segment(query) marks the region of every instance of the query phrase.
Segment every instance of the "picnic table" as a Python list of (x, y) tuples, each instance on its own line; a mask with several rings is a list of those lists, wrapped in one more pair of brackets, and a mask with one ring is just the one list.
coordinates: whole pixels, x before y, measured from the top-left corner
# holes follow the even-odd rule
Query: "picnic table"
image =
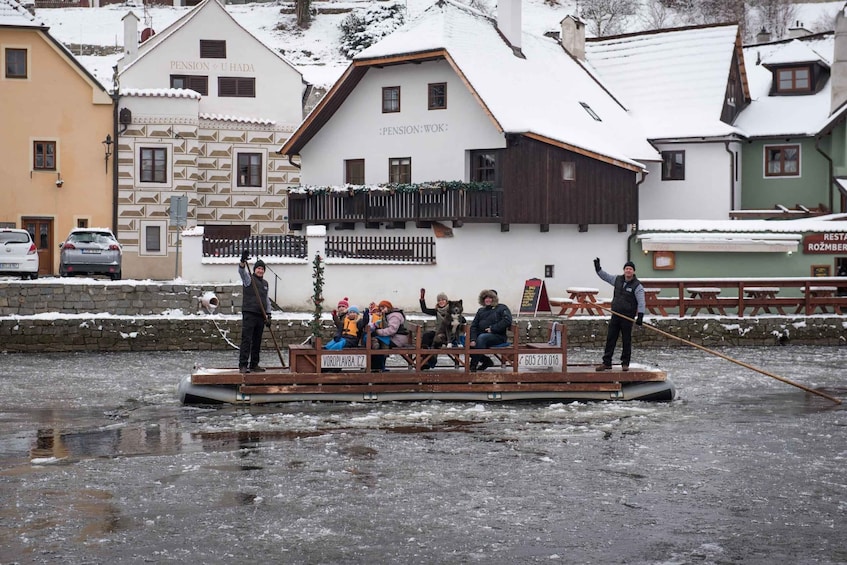
[[(775, 299), (780, 290), (780, 287), (745, 287), (744, 290), (746, 295), (753, 300), (770, 300)], [(771, 313), (770, 307), (767, 304), (755, 305), (750, 315), (756, 315), (760, 309), (767, 313)], [(777, 304), (775, 307), (780, 315), (786, 315), (781, 305)]]
[(699, 313), (701, 309), (705, 307), (710, 314), (716, 314), (715, 309), (722, 315), (726, 315), (726, 312), (719, 302), (718, 297), (722, 290), (717, 287), (691, 287), (685, 289), (689, 294), (691, 299), (695, 301), (695, 309), (692, 315), (695, 316)]
[(600, 307), (596, 297), (600, 292), (598, 288), (580, 287), (570, 287), (565, 290), (569, 294), (569, 298), (572, 302), (568, 305), (569, 310), (568, 317), (572, 317), (581, 311), (586, 315), (603, 315), (603, 311)]

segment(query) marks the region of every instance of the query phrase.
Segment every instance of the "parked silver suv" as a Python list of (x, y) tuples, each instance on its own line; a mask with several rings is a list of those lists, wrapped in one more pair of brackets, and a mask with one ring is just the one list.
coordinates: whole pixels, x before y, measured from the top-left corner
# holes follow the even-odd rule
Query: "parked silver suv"
[(34, 279), (38, 278), (39, 264), (39, 259), (37, 248), (28, 231), (22, 229), (0, 228), (0, 275), (17, 275), (24, 279), (30, 278)]
[(64, 242), (59, 245), (60, 251), (59, 275), (63, 277), (79, 274), (107, 274), (114, 280), (121, 279), (121, 267), (122, 249), (116, 238), (108, 228), (77, 228), (72, 230)]

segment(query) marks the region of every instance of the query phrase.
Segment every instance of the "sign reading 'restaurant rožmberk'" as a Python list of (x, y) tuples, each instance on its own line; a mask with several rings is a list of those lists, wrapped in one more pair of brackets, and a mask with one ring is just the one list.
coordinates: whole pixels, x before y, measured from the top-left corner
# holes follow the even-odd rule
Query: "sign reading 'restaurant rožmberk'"
[(847, 232), (843, 233), (819, 233), (806, 235), (803, 239), (803, 252), (807, 254), (847, 254)]

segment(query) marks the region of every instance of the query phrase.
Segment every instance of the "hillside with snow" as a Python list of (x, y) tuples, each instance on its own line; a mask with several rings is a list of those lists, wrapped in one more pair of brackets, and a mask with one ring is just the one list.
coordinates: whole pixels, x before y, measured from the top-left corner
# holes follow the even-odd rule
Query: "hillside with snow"
[[(297, 28), (291, 3), (260, 3), (227, 5), (227, 9), (242, 26), (262, 41), (282, 54), (302, 72), (307, 81), (319, 87), (329, 87), (341, 74), (349, 62), (342, 52), (342, 33), (340, 24), (353, 11), (363, 12), (374, 3), (370, 0), (328, 0), (312, 2), (316, 13), (308, 30)], [(71, 8), (37, 9), (36, 17), (50, 27), (50, 33), (67, 46), (106, 88), (111, 89), (113, 85), (113, 69), (120, 55), (124, 41), (122, 20), (131, 10), (140, 18), (142, 28), (149, 27), (156, 31), (162, 30), (186, 13), (191, 8), (158, 6), (141, 7), (125, 4), (94, 8)], [(536, 34), (558, 29), (559, 23), (564, 17), (575, 12), (577, 2), (569, 0), (523, 0), (522, 18), (524, 31)], [(844, 2), (795, 3), (795, 19), (811, 31), (827, 31)], [(402, 3), (406, 21), (412, 20), (436, 0), (406, 0)], [(650, 28), (643, 14), (626, 17), (623, 24), (626, 31), (639, 31)], [(496, 0), (459, 0), (493, 15), (496, 11)], [(90, 55), (91, 46), (98, 46), (107, 54)], [(651, 0), (641, 0), (644, 6)]]

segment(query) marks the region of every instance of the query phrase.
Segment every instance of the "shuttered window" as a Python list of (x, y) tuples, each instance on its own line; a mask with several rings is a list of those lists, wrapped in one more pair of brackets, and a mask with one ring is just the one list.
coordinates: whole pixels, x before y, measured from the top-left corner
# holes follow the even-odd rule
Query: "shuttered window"
[(170, 84), (171, 88), (177, 88), (194, 90), (200, 94), (206, 96), (208, 95), (208, 76), (190, 75), (170, 75)]
[(255, 78), (251, 77), (218, 77), (218, 97), (255, 97)]
[(352, 159), (350, 160), (345, 160), (345, 184), (363, 185), (365, 182), (365, 159)]
[(200, 40), (200, 58), (226, 58), (226, 40)]

